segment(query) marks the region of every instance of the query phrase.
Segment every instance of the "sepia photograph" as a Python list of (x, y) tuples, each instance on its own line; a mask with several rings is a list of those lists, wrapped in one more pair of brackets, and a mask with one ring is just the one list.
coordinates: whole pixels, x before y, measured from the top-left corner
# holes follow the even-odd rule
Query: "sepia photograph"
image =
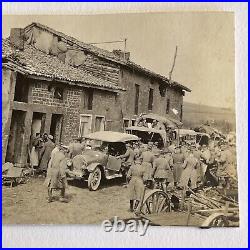
[(144, 236), (149, 226), (179, 226), (205, 228), (240, 227), (237, 163), (235, 89), (235, 17), (232, 11), (173, 11), (162, 12), (80, 15), (4, 15), (2, 29), (2, 222), (7, 225), (28, 224), (36, 225), (59, 224), (102, 225), (106, 233), (128, 227), (132, 232), (142, 228), (140, 234)]

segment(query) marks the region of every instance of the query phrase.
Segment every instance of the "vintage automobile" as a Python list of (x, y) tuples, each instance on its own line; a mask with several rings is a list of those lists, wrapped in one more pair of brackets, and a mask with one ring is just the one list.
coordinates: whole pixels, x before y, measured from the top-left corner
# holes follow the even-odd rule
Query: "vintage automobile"
[(175, 129), (174, 132), (174, 137), (177, 141), (177, 137), (179, 137), (179, 140), (180, 144), (187, 143), (185, 144), (194, 145), (195, 147), (196, 143), (196, 139), (197, 133), (195, 131), (188, 129)]
[(126, 133), (133, 135), (135, 135), (140, 138), (140, 139), (143, 144), (147, 144), (149, 142), (158, 142), (158, 146), (159, 148), (163, 148), (166, 146), (167, 140), (167, 135), (165, 130), (158, 130), (151, 128), (136, 126), (132, 126), (127, 128), (126, 129)]
[(178, 120), (173, 118), (169, 115), (167, 114), (164, 116), (159, 115), (154, 113), (150, 113), (146, 114), (142, 114), (136, 118), (135, 126), (140, 126), (140, 123), (143, 119), (146, 123), (147, 127), (152, 128), (155, 128), (151, 126), (153, 125), (153, 121), (157, 121), (158, 125), (157, 126), (159, 130), (163, 129), (167, 130), (171, 128), (172, 129), (179, 128), (183, 125), (182, 122), (178, 121)]
[(125, 172), (123, 166), (122, 161), (118, 156), (123, 155), (126, 151), (126, 144), (127, 142), (131, 143), (139, 140), (137, 136), (124, 133), (109, 131), (98, 131), (83, 137), (90, 142), (91, 148), (86, 150), (80, 155), (76, 155), (73, 159), (68, 162), (68, 166), (67, 177), (70, 179), (79, 179), (88, 182), (88, 186), (89, 190), (94, 191), (98, 189), (100, 185), (102, 179), (112, 179), (124, 176)]

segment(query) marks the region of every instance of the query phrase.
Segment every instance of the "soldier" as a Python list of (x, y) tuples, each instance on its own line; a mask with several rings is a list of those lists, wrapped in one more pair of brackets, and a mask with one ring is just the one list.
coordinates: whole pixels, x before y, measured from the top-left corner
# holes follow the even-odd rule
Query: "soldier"
[(159, 157), (153, 161), (153, 175), (157, 185), (160, 186), (161, 189), (166, 192), (168, 184), (173, 181), (173, 174), (171, 168), (171, 155), (169, 156), (165, 156), (165, 154), (172, 153), (169, 151), (161, 151)]
[(175, 153), (175, 150), (177, 145), (176, 141), (172, 141), (170, 147), (169, 145), (168, 149), (171, 153)]
[(154, 142), (152, 148), (152, 153), (155, 155), (159, 155), (160, 149), (158, 147), (158, 142)]
[(181, 148), (181, 152), (184, 156), (186, 159), (189, 155), (189, 150), (187, 145), (185, 145), (186, 143), (182, 145)]
[(229, 175), (228, 170), (229, 170), (231, 166), (233, 161), (231, 152), (228, 149), (228, 147), (224, 142), (221, 146), (221, 153), (219, 158), (217, 159), (218, 165), (217, 173), (216, 174), (219, 180), (219, 187), (226, 187), (227, 189), (230, 187), (229, 182)]
[(201, 155), (202, 153), (199, 149), (199, 145), (198, 147), (194, 146), (195, 147), (192, 147), (193, 154), (196, 159), (198, 160), (197, 171), (197, 175), (198, 181), (202, 183), (203, 185), (204, 181), (204, 174), (202, 170), (201, 163)]
[(180, 179), (183, 169), (182, 167), (184, 162), (185, 158), (182, 152), (181, 151), (180, 147), (177, 147), (172, 155), (173, 167), (174, 184), (176, 187), (178, 183), (179, 183)]
[(127, 176), (128, 171), (129, 169), (133, 163), (135, 156), (135, 154), (132, 148), (132, 145), (130, 143), (126, 143), (126, 150), (125, 154), (118, 156), (116, 157), (119, 158), (123, 160), (123, 165), (122, 163), (123, 169), (124, 173), (125, 171), (126, 179), (126, 184), (128, 183)]
[(36, 137), (33, 137), (31, 140), (31, 149), (29, 153), (29, 158), (32, 171), (33, 176), (34, 174), (37, 169), (39, 165), (39, 145), (41, 137), (40, 138), (40, 133), (36, 133)]
[(210, 160), (211, 154), (209, 148), (208, 149), (207, 145), (203, 144), (202, 147), (201, 154), (201, 158), (202, 158), (204, 163), (208, 164)]
[(60, 146), (58, 151), (54, 151), (53, 158), (52, 156), (50, 167), (47, 172), (47, 175), (45, 180), (45, 184), (48, 188), (48, 202), (53, 202), (52, 191), (55, 189), (60, 189), (61, 191), (61, 196), (59, 200), (62, 202), (67, 202), (67, 199), (65, 199), (65, 190), (67, 186), (66, 172), (67, 170), (67, 158), (68, 148), (64, 146)]
[[(202, 145), (201, 154), (201, 173), (203, 177), (204, 177), (204, 176), (207, 170), (208, 165), (210, 161), (211, 155), (211, 153), (209, 149), (206, 144), (204, 144)], [(204, 178), (203, 179), (202, 177), (202, 182), (204, 182)]]
[(133, 147), (134, 152), (135, 156), (140, 156), (142, 152), (140, 145), (140, 142), (138, 141), (136, 142), (134, 142)]
[(155, 156), (154, 158), (154, 154), (152, 152), (152, 147), (153, 143), (151, 142), (149, 142), (146, 151), (142, 152), (141, 157), (142, 155), (142, 164), (144, 168), (145, 172), (144, 175), (144, 179), (147, 187), (152, 188), (153, 180), (152, 176), (153, 164), (152, 166)]
[(141, 120), (139, 121), (137, 126), (142, 127), (148, 127), (148, 125), (145, 118), (141, 118)]
[(81, 143), (82, 138), (78, 137), (79, 138), (75, 138), (73, 142), (69, 144), (69, 153), (71, 158), (73, 158), (77, 155), (82, 153), (85, 147), (83, 146), (85, 145)]
[(228, 149), (230, 153), (230, 163), (228, 167), (228, 171), (227, 171), (230, 177), (234, 179), (237, 179), (237, 166), (236, 149), (236, 144), (232, 142), (229, 142), (229, 147)]
[(128, 179), (130, 180), (128, 186), (129, 195), (130, 205), (130, 212), (133, 212), (137, 210), (139, 203), (143, 200), (145, 188), (143, 183), (144, 169), (142, 165), (142, 157), (137, 155), (135, 158), (134, 162), (131, 166), (128, 172)]
[(189, 150), (187, 153), (188, 153), (188, 157), (185, 160), (183, 164), (183, 167), (184, 169), (181, 175), (180, 182), (179, 186), (183, 188), (184, 188), (188, 187), (189, 179), (191, 182), (191, 189), (196, 189), (197, 187), (197, 172), (198, 160), (194, 157), (193, 152)]
[(40, 152), (41, 158), (39, 165), (39, 171), (44, 172), (46, 172), (48, 167), (48, 165), (51, 155), (52, 151), (55, 147), (55, 145), (52, 140), (53, 140), (53, 136), (51, 135), (49, 135), (46, 140), (47, 140), (44, 144)]

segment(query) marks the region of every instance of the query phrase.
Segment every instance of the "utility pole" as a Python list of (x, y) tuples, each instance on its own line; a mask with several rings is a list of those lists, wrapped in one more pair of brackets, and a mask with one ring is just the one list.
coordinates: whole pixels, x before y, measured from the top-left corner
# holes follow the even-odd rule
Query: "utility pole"
[(175, 63), (177, 55), (177, 51), (178, 47), (176, 46), (175, 52), (174, 59), (171, 70), (170, 69), (169, 76), (169, 80), (171, 83), (171, 79), (172, 75), (175, 65)]
[(124, 54), (124, 61), (126, 59), (125, 56), (126, 49), (127, 43), (127, 38), (124, 38), (124, 51), (123, 56)]
[[(172, 75), (175, 65), (175, 63), (177, 55), (177, 51), (178, 47), (176, 46), (174, 58), (173, 62), (172, 67), (169, 73), (169, 82), (171, 85), (171, 79)], [(177, 127), (177, 146), (181, 145), (180, 144), (180, 135), (179, 124)]]

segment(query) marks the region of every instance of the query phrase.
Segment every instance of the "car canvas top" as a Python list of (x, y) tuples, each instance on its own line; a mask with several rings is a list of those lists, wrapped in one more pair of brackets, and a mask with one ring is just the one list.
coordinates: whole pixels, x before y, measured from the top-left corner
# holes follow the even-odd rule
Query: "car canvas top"
[(112, 131), (97, 131), (99, 132), (95, 132), (88, 135), (84, 136), (85, 139), (96, 140), (108, 142), (121, 142), (134, 141), (141, 140), (137, 136), (125, 133), (116, 132)]
[(131, 130), (138, 131), (142, 131), (151, 133), (151, 132), (160, 134), (164, 134), (165, 131), (163, 130), (159, 130), (152, 128), (145, 127), (141, 126), (133, 126), (126, 128), (126, 131)]

